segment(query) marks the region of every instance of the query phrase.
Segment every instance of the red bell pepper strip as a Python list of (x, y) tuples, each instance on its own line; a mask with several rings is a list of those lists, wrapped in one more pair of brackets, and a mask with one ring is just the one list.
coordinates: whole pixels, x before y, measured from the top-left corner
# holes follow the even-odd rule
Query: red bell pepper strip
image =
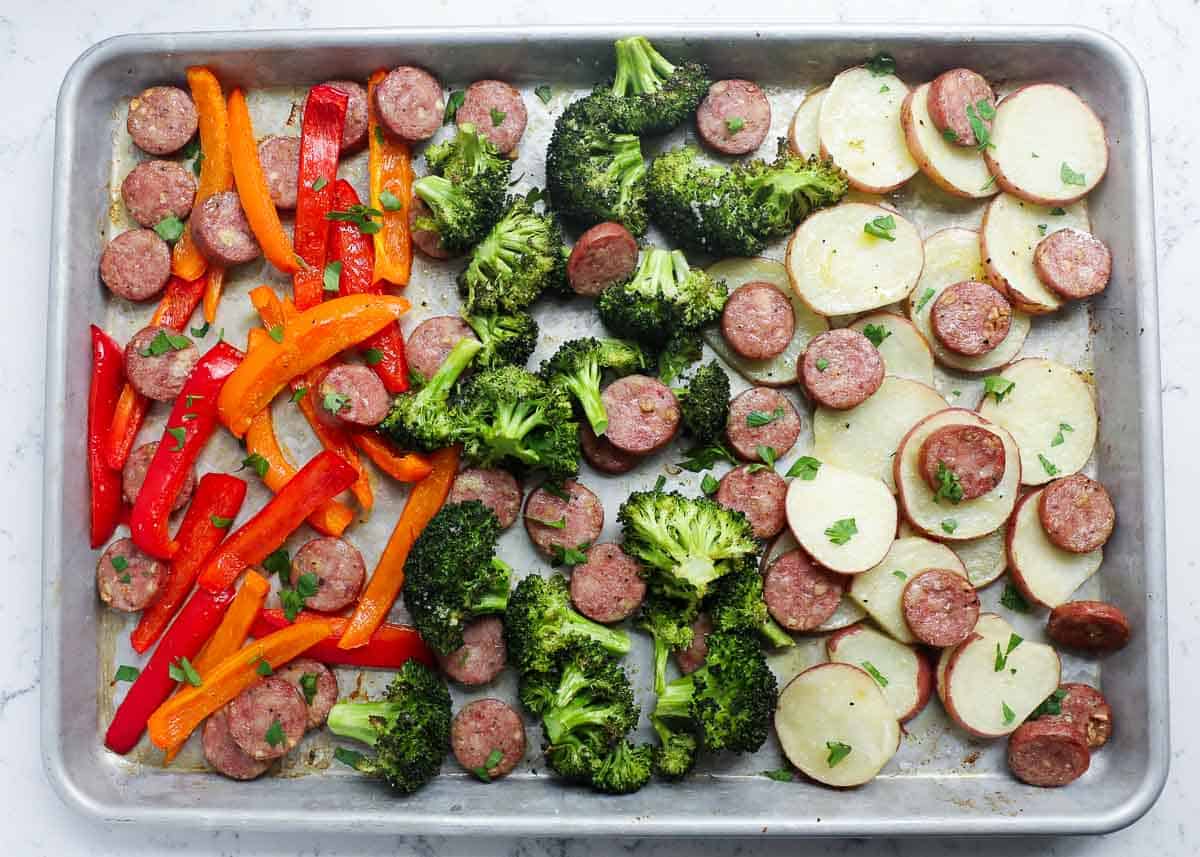
[(235, 595), (233, 587), (217, 592), (198, 591), (191, 597), (130, 689), (116, 712), (105, 737), (105, 747), (123, 756), (134, 748), (146, 728), (149, 717), (170, 695), (177, 683), (169, 674), (170, 666), (182, 658), (192, 659), (217, 628)]
[(90, 531), (91, 547), (97, 548), (107, 541), (116, 528), (122, 508), (122, 477), (120, 471), (108, 467), (105, 450), (113, 415), (124, 380), (123, 367), (123, 351), (109, 335), (95, 325), (91, 325), (92, 373), (89, 391), (87, 435), (87, 446), (90, 487)]
[(328, 243), (329, 214), (333, 205), (332, 183), (335, 182), (348, 97), (340, 90), (324, 84), (312, 88), (309, 92), (301, 123), (298, 188), (294, 232), (294, 249), (307, 265), (296, 272), (293, 278), (294, 304), (302, 312), (321, 302), (323, 297), (323, 279)]
[[(374, 280), (375, 254), (373, 241), (350, 222), (336, 221), (331, 224), (330, 245), (330, 256), (341, 262), (339, 293), (343, 295), (362, 293), (383, 294), (383, 281)], [(363, 348), (372, 352), (370, 365), (391, 394), (408, 391), (410, 381), (403, 334), (397, 322), (387, 327), (363, 343)], [(340, 178), (333, 187), (333, 203), (336, 209), (345, 210), (360, 203), (353, 186)]]
[[(346, 617), (332, 616), (303, 610), (296, 618), (296, 622), (325, 621), (331, 626), (332, 631), (329, 637), (320, 641), (305, 651), (303, 655), (331, 665), (397, 670), (411, 657), (431, 667), (435, 665), (434, 655), (421, 638), (416, 629), (410, 626), (386, 623), (377, 628), (366, 645), (352, 650), (338, 648), (337, 642), (350, 622)], [(262, 609), (251, 626), (251, 635), (258, 638), (291, 624), (281, 609)]]
[(151, 462), (131, 514), (131, 537), (139, 548), (154, 557), (169, 559), (179, 550), (179, 543), (169, 535), (168, 520), (173, 504), (200, 454), (218, 425), (218, 396), (226, 380), (241, 363), (242, 353), (228, 343), (220, 342), (202, 357), (186, 381), (172, 408), (163, 437)]
[[(118, 471), (122, 469), (131, 451), (149, 406), (149, 400), (137, 392), (130, 384), (126, 383), (122, 391), (113, 416), (105, 454), (110, 468)], [(151, 320), (151, 324), (169, 327), (181, 333), (203, 297), (209, 278), (202, 274), (197, 279), (189, 281), (176, 276), (170, 278), (163, 296)]]
[(336, 453), (326, 450), (314, 457), (250, 520), (241, 527), (209, 558), (199, 576), (199, 585), (213, 593), (228, 587), (246, 567), (260, 563), (295, 531), (314, 510), (327, 500), (350, 487), (357, 477), (357, 471)]
[(204, 562), (228, 534), (230, 526), (218, 527), (215, 522), (236, 517), (244, 501), (247, 485), (241, 478), (222, 473), (207, 473), (200, 479), (177, 535), (179, 549), (168, 568), (168, 574), (159, 594), (143, 612), (130, 638), (133, 649), (141, 654), (149, 649), (165, 630), (193, 587), (197, 575)]

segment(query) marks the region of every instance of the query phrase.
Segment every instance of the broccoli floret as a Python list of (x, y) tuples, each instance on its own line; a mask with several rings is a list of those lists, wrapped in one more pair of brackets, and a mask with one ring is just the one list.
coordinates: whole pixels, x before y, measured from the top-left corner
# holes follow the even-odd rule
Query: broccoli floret
[(448, 404), (451, 389), (461, 374), (466, 370), (482, 347), (480, 342), (471, 338), (465, 338), (456, 343), (435, 374), (418, 388), (396, 396), (392, 404), (389, 414), (380, 425), (380, 430), (403, 448), (431, 451), (451, 444), (459, 427), (455, 414)]
[(556, 219), (549, 213), (539, 214), (525, 196), (510, 199), (502, 216), (473, 250), (468, 265), (457, 280), (467, 313), (515, 313), (532, 305), (545, 289), (566, 281), (566, 259), (562, 231)]
[(602, 646), (594, 642), (587, 641), (574, 645), (560, 653), (552, 670), (527, 672), (521, 676), (519, 699), (534, 714), (545, 715), (554, 708), (565, 706), (583, 691), (610, 697), (622, 695), (628, 686), (628, 680), (618, 661)]
[(643, 235), (647, 227), (645, 176), (647, 168), (642, 155), (639, 137), (632, 134), (620, 133), (592, 113), (594, 103), (590, 97), (571, 104), (557, 121), (546, 154), (547, 186), (554, 209), (564, 216), (587, 226), (606, 221), (615, 221), (622, 224), (635, 236)]
[(648, 204), (653, 218), (673, 239), (716, 255), (752, 256), (760, 253), (769, 241), (786, 235), (813, 210), (839, 202), (849, 188), (844, 173), (831, 162), (813, 156), (806, 160), (790, 153), (782, 140), (777, 158), (772, 163), (757, 160), (727, 168), (703, 162), (696, 147), (681, 147), (658, 156), (651, 166), (648, 179)]
[(442, 506), (417, 538), (405, 562), (404, 601), (416, 627), (427, 644), (440, 654), (447, 655), (463, 645), (463, 629), (474, 616), (504, 611), (508, 600), (511, 569), (494, 556), (501, 526), (492, 511), (477, 500)]
[(727, 298), (727, 289), (723, 280), (715, 279), (703, 270), (691, 268), (682, 252), (649, 247), (643, 254), (639, 269), (628, 282), (608, 287), (597, 299), (596, 306), (603, 323), (617, 334), (654, 346), (661, 345), (681, 329), (696, 330), (715, 321), (720, 315)]
[(510, 597), (504, 618), (505, 636), (509, 659), (521, 672), (537, 671), (546, 672), (553, 670), (563, 652), (580, 643), (593, 640), (611, 654), (625, 655), (630, 649), (630, 640), (625, 633), (606, 627), (584, 617), (572, 608), (567, 579), (558, 573), (546, 579), (535, 574), (522, 579)]
[(594, 771), (591, 781), (594, 788), (604, 793), (619, 795), (628, 794), (638, 791), (649, 781), (655, 758), (654, 748), (649, 745), (634, 745), (626, 738), (616, 744), (600, 762)]
[(685, 387), (674, 391), (680, 403), (681, 417), (684, 429), (700, 443), (710, 443), (719, 439), (725, 430), (728, 418), (731, 391), (729, 377), (718, 361), (714, 360), (698, 369), (692, 376)]
[(651, 635), (654, 646), (654, 682), (655, 692), (661, 694), (666, 684), (666, 663), (671, 652), (684, 649), (691, 645), (694, 635), (692, 624), (698, 613), (698, 601), (671, 598), (652, 590), (642, 603), (637, 625)]
[(651, 722), (660, 740), (660, 745), (654, 749), (654, 771), (658, 776), (671, 781), (679, 780), (691, 771), (695, 764), (698, 748), (696, 739), (690, 732), (673, 730), (664, 719), (652, 716)]
[(697, 330), (681, 329), (674, 332), (667, 341), (658, 356), (658, 376), (663, 383), (670, 384), (689, 366), (701, 359), (703, 355), (703, 343)]
[(697, 735), (702, 746), (709, 751), (755, 752), (760, 748), (768, 736), (777, 696), (777, 683), (756, 641), (747, 635), (724, 632), (709, 634), (707, 662), (699, 670), (669, 683), (658, 699), (654, 714), (655, 719), (685, 722)]
[(552, 357), (542, 363), (540, 374), (546, 381), (567, 391), (580, 405), (594, 432), (598, 435), (604, 434), (609, 422), (601, 397), (600, 383), (603, 371), (608, 370), (616, 375), (623, 376), (644, 369), (647, 364), (646, 355), (636, 343), (614, 339), (583, 338), (565, 342)]
[(518, 312), (510, 314), (504, 313), (469, 315), (463, 317), (482, 343), (482, 348), (475, 359), (475, 364), (482, 369), (491, 369), (506, 365), (524, 367), (536, 347), (540, 332), (538, 322), (528, 312)]
[(432, 174), (415, 181), (413, 191), (431, 208), (432, 216), (416, 218), (417, 229), (437, 232), (445, 249), (452, 253), (461, 253), (482, 239), (492, 225), (497, 220), (504, 205), (512, 163), (501, 155), (489, 140), (477, 133), (474, 126), (468, 123), (459, 126), (457, 135), (453, 140), (429, 146), (426, 151), (426, 160)]
[(651, 588), (687, 602), (703, 599), (711, 583), (734, 569), (737, 561), (758, 555), (759, 545), (744, 514), (727, 508), (707, 498), (689, 498), (674, 492), (649, 491), (633, 493), (620, 508), (618, 519), (622, 526), (625, 552), (639, 561), (649, 570)]
[(661, 134), (671, 130), (689, 118), (707, 93), (710, 83), (707, 69), (698, 63), (688, 62), (675, 65), (662, 56), (645, 37), (637, 36), (615, 41), (616, 71), (613, 81), (596, 89), (592, 97), (591, 109), (618, 131), (635, 134)]
[(405, 794), (414, 792), (437, 775), (450, 744), (451, 698), (445, 685), (436, 673), (415, 659), (409, 659), (389, 684), (383, 701), (337, 703), (329, 712), (328, 727), (335, 734), (371, 745), (377, 751), (373, 758), (341, 746), (336, 749), (334, 757), (363, 773), (383, 778), (393, 789)]
[(565, 391), (548, 384), (536, 375), (516, 366), (503, 366), (472, 377), (464, 386), (457, 399), (457, 440), (463, 443), (465, 458), (486, 468), (506, 463), (547, 470), (555, 478), (577, 474), (579, 465), (578, 426), (574, 421), (571, 402)]
[(771, 648), (792, 647), (796, 642), (770, 615), (763, 599), (763, 577), (753, 560), (742, 560), (734, 571), (718, 580), (710, 592), (706, 605), (715, 630), (745, 633), (758, 633)]

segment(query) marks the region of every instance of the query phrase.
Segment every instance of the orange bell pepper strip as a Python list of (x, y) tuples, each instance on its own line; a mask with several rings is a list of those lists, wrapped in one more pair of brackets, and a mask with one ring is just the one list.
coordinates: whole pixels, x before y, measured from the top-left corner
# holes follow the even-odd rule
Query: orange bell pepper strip
[(406, 313), (411, 304), (403, 298), (378, 295), (353, 295), (325, 301), (285, 322), (271, 326), (271, 342), (264, 343), (248, 356), (229, 378), (222, 390), (218, 403), (222, 421), (236, 437), (242, 438), (254, 415), (269, 405), (272, 399), (292, 381), (344, 350), (368, 338)]
[[(387, 74), (387, 70), (378, 70), (371, 75), (368, 82), (369, 194), (370, 206), (383, 213), (379, 230), (374, 236), (375, 257), (374, 278), (402, 286), (408, 283), (411, 273), (413, 251), (411, 232), (409, 226), (409, 212), (412, 202), (414, 177), (410, 147), (405, 143), (390, 137), (379, 122), (375, 106), (374, 91)], [(386, 189), (400, 201), (400, 208), (389, 211), (382, 203), (382, 194)]]
[(263, 680), (257, 671), (260, 663), (265, 660), (275, 671), (330, 634), (328, 622), (315, 621), (294, 624), (250, 643), (219, 662), (206, 674), (202, 675), (202, 684), (198, 687), (189, 686), (163, 704), (150, 715), (147, 726), (152, 744), (164, 750), (182, 742), (209, 716), (247, 689)]
[(351, 435), (354, 445), (370, 459), (374, 465), (390, 477), (401, 482), (417, 482), (427, 477), (432, 471), (432, 466), (427, 456), (416, 453), (402, 451), (391, 442), (376, 432), (370, 429), (355, 432)]
[[(187, 69), (186, 75), (199, 120), (200, 149), (202, 156), (194, 207), (198, 207), (210, 195), (232, 189), (234, 180), (229, 145), (228, 117), (225, 99), (219, 81), (208, 67), (194, 66)], [(175, 245), (172, 255), (172, 273), (187, 280), (195, 280), (205, 273), (208, 266), (206, 260), (196, 247), (190, 233), (190, 225), (186, 225), (182, 238)], [(205, 306), (205, 317), (211, 323), (215, 317), (215, 300), (213, 300), (213, 314), (209, 313), (208, 300)], [(220, 284), (211, 287), (219, 296)]]
[(445, 502), (458, 469), (460, 450), (457, 446), (434, 451), (430, 456), (432, 471), (426, 478), (414, 485), (403, 511), (378, 563), (338, 644), (340, 649), (353, 649), (367, 644), (375, 631), (385, 620), (403, 585), (405, 562), (416, 539)]
[(203, 314), (206, 322), (210, 324), (214, 322), (216, 318), (217, 308), (222, 294), (225, 274), (224, 268), (209, 265), (207, 281), (203, 296)]
[(256, 141), (250, 115), (243, 90), (239, 86), (230, 93), (228, 101), (229, 146), (235, 183), (243, 211), (266, 259), (283, 273), (294, 274), (300, 269), (300, 263), (289, 238), (282, 225), (274, 203), (271, 198), (265, 176), (258, 158)]

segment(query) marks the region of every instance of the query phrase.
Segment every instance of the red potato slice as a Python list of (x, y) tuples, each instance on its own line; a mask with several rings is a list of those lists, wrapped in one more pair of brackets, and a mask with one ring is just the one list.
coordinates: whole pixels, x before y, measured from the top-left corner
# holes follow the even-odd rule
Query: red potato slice
[[(799, 225), (789, 242), (785, 262), (792, 287), (803, 302), (815, 312), (826, 317), (867, 312), (907, 298), (919, 279), (924, 262), (923, 246), (916, 226), (893, 210), (881, 206), (855, 202), (844, 202), (836, 206), (816, 212)], [(894, 240), (877, 237), (865, 231), (865, 226), (880, 218), (890, 218), (895, 227), (889, 233)]]
[(928, 568), (941, 568), (959, 572), (966, 578), (966, 571), (961, 561), (947, 545), (921, 537), (896, 538), (880, 562), (866, 572), (853, 577), (848, 595), (892, 638), (902, 643), (915, 643), (916, 639), (912, 634), (903, 616), (902, 601), (903, 591), (909, 579)]
[(933, 670), (928, 658), (913, 647), (900, 643), (865, 624), (860, 623), (839, 631), (826, 639), (828, 659), (832, 662), (848, 663), (861, 668), (874, 678), (881, 688), (885, 697), (892, 706), (898, 720), (904, 722), (913, 718), (924, 708), (933, 692)]
[[(850, 626), (866, 617), (866, 612), (845, 593), (832, 616), (811, 632), (820, 633), (838, 630)], [(791, 531), (786, 529), (769, 543), (760, 562), (760, 572), (764, 573), (777, 558), (800, 547)]]
[(930, 84), (926, 83), (911, 91), (902, 104), (901, 121), (908, 149), (921, 171), (936, 185), (954, 196), (971, 199), (989, 197), (998, 192), (982, 153), (977, 148), (957, 145), (947, 141), (932, 121), (927, 107)]
[[(1005, 524), (995, 531), (975, 539), (956, 541), (951, 547), (956, 556), (960, 559), (973, 586), (977, 589), (983, 588), (997, 579), (1008, 569), (1006, 540), (1009, 525)], [(898, 539), (920, 535), (907, 520), (902, 520), (899, 526)]]
[(829, 328), (827, 320), (804, 304), (792, 289), (785, 266), (777, 261), (760, 258), (730, 258), (711, 265), (707, 270), (709, 274), (725, 281), (730, 293), (747, 282), (766, 282), (778, 288), (791, 302), (795, 316), (793, 336), (786, 348), (773, 358), (758, 360), (746, 359), (732, 349), (722, 335), (718, 325), (705, 329), (702, 335), (705, 342), (725, 363), (752, 384), (773, 387), (788, 386), (797, 383), (799, 359), (809, 341)]
[(1012, 733), (1058, 687), (1061, 675), (1061, 662), (1053, 647), (1030, 640), (1022, 640), (1003, 619), (993, 614), (983, 614), (968, 640), (943, 654), (938, 691), (945, 708), (952, 720), (971, 734), (981, 737), (1000, 737)]
[(834, 787), (849, 787), (861, 785), (873, 779), (894, 756), (899, 746), (901, 731), (892, 706), (872, 677), (858, 667), (843, 663), (828, 663), (811, 667), (791, 681), (780, 694), (775, 715), (775, 726), (784, 754), (793, 765), (814, 780)]
[(928, 342), (925, 338), (908, 319), (893, 312), (875, 312), (859, 318), (849, 325), (851, 329), (867, 334), (867, 326), (873, 327), (870, 333), (884, 337), (876, 347), (884, 362), (886, 374), (919, 382), (929, 386), (933, 386), (933, 356)]
[(795, 645), (773, 650), (765, 651), (766, 663), (776, 677), (778, 686), (784, 687), (798, 675), (815, 665), (828, 662), (825, 637), (799, 637)]
[(999, 290), (1005, 293), (1016, 309), (1032, 314), (1044, 314), (1056, 311), (1065, 302), (1060, 296), (1043, 284), (1037, 274), (1034, 263), (1035, 249), (1044, 237), (1067, 227), (1090, 232), (1090, 223), (1085, 200), (1064, 206), (1042, 206), (1008, 194), (1001, 194), (994, 198), (985, 211), (980, 233), (981, 251), (989, 281)]
[(818, 123), (820, 111), (827, 88), (820, 88), (813, 91), (806, 92), (797, 109), (789, 128), (788, 141), (790, 149), (796, 154), (805, 158), (820, 154), (820, 143), (818, 133)]
[(871, 193), (886, 193), (900, 187), (919, 170), (907, 147), (900, 118), (902, 104), (910, 89), (895, 75), (875, 75), (864, 67), (853, 67), (837, 75), (826, 92), (819, 111), (818, 134), (822, 156), (830, 158), (845, 171), (852, 187)]
[(1013, 383), (1012, 387), (998, 403), (993, 395), (986, 395), (978, 408), (979, 415), (1008, 431), (1015, 440), (1020, 452), (1022, 485), (1040, 485), (1081, 470), (1091, 456), (1098, 434), (1098, 416), (1091, 386), (1073, 369), (1057, 362), (1041, 358), (1025, 358), (1010, 365), (1001, 372), (1001, 377)]
[(1108, 163), (1108, 146), (1104, 126), (1089, 106), (1074, 92), (1058, 84), (1040, 83), (1020, 88), (1003, 99), (997, 107), (992, 132), (992, 145), (984, 152), (988, 167), (1004, 191), (1036, 204), (1050, 206), (1070, 204), (1087, 195), (1104, 178)]
[[(920, 533), (939, 540), (955, 542), (978, 538), (999, 529), (1007, 520), (1017, 501), (1023, 463), (1016, 442), (1004, 427), (992, 423), (974, 412), (958, 408), (949, 408), (926, 418), (915, 426), (901, 442), (893, 462), (898, 498), (907, 520)], [(926, 438), (940, 427), (959, 424), (984, 427), (999, 436), (1004, 446), (1006, 461), (1004, 473), (998, 485), (991, 491), (977, 498), (953, 503), (943, 498), (939, 499), (925, 480), (920, 467), (920, 449)]]
[(1103, 548), (1082, 554), (1066, 551), (1051, 542), (1042, 526), (1038, 510), (1038, 501), (1044, 488), (1023, 496), (1014, 512), (1006, 543), (1009, 565), (1013, 582), (1029, 601), (1040, 606), (1053, 608), (1065, 603), (1079, 587), (1098, 571), (1103, 561)]
[(885, 556), (896, 532), (897, 510), (895, 501), (886, 485), (878, 479), (823, 463), (813, 479), (796, 478), (791, 481), (785, 503), (789, 527), (799, 544), (818, 564), (831, 571), (846, 574), (866, 572)]

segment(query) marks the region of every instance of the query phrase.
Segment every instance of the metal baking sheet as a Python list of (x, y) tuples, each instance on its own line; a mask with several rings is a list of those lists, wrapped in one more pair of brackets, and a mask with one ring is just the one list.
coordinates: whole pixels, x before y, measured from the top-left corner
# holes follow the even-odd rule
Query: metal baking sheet
[[(257, 134), (298, 133), (292, 108), (308, 85), (330, 78), (364, 78), (375, 68), (410, 63), (427, 66), (452, 87), (486, 76), (509, 80), (524, 92), (531, 119), (513, 172), (517, 190), (542, 183), (542, 154), (553, 120), (574, 94), (606, 76), (613, 40), (628, 33), (611, 28), (330, 30), (123, 36), (96, 45), (76, 62), (65, 79), (58, 104), (49, 312), (44, 538), (43, 754), (49, 778), (69, 805), (108, 822), (272, 829), (527, 835), (948, 835), (1100, 833), (1127, 825), (1147, 811), (1164, 784), (1168, 765), (1165, 564), (1156, 290), (1147, 98), (1140, 71), (1120, 45), (1093, 31), (1069, 28), (826, 27), (762, 24), (715, 28), (642, 27), (668, 56), (690, 56), (710, 64), (715, 77), (742, 76), (762, 83), (773, 105), (773, 126), (763, 153), (783, 134), (803, 91), (826, 84), (836, 72), (883, 49), (895, 55), (902, 78), (914, 85), (949, 67), (967, 64), (1007, 87), (1044, 78), (1072, 86), (1099, 112), (1112, 146), (1109, 175), (1089, 200), (1094, 228), (1114, 249), (1113, 285), (1097, 300), (1036, 321), (1022, 355), (1046, 355), (1093, 373), (1103, 421), (1095, 458), (1089, 466), (1113, 492), (1120, 523), (1101, 570), (1079, 597), (1110, 597), (1127, 611), (1136, 630), (1130, 646), (1100, 663), (1064, 656), (1064, 679), (1100, 682), (1115, 711), (1116, 734), (1084, 779), (1064, 790), (1042, 790), (1020, 785), (1004, 770), (1004, 742), (973, 741), (949, 724), (936, 701), (911, 723), (899, 754), (873, 783), (846, 793), (803, 782), (777, 783), (759, 774), (784, 763), (774, 738), (755, 756), (705, 759), (686, 783), (652, 784), (632, 797), (606, 797), (556, 782), (541, 766), (536, 725), (529, 723), (530, 751), (517, 771), (501, 783), (482, 785), (447, 761), (439, 778), (413, 797), (401, 798), (331, 762), (331, 735), (311, 733), (274, 776), (243, 784), (206, 773), (195, 743), (166, 771), (147, 742), (125, 759), (103, 750), (102, 735), (120, 692), (109, 684), (116, 664), (130, 662), (127, 620), (101, 607), (93, 591), (94, 552), (87, 545), (87, 488), (84, 439), (89, 363), (87, 324), (98, 319), (120, 340), (144, 324), (152, 308), (111, 301), (95, 275), (100, 251), (110, 236), (126, 228), (117, 185), (138, 157), (123, 131), (127, 98), (152, 83), (180, 81), (188, 64), (212, 65), (224, 84), (247, 87)], [(920, 176), (886, 200), (914, 220), (924, 236), (947, 225), (978, 226), (982, 205), (949, 199)], [(608, 478), (585, 469), (582, 478), (605, 501), (605, 539), (616, 539), (616, 508), (629, 491), (664, 474), (671, 486), (696, 493), (697, 476), (666, 466), (677, 459), (674, 447), (632, 475)], [(407, 293), (415, 307), (404, 327), (457, 307), (453, 266), (418, 263)], [(229, 283), (216, 326), (236, 343), (255, 320), (245, 293), (262, 281), (286, 285), (266, 264), (242, 266)], [(597, 326), (586, 302), (546, 302), (537, 309), (545, 337), (536, 358)], [(372, 563), (402, 507), (403, 491), (376, 478), (377, 509), (350, 534)], [(518, 524), (502, 539), (501, 552), (521, 573), (547, 573)], [(820, 639), (808, 639), (771, 661), (783, 679), (823, 656)], [(280, 434), (301, 459), (317, 447), (304, 424), (277, 404)], [(937, 370), (936, 385), (952, 404), (974, 406), (979, 382)], [(206, 454), (201, 470), (235, 470), (241, 458), (236, 441), (223, 434)], [(648, 640), (635, 632), (631, 671), (648, 704)], [(370, 692), (387, 674), (343, 671), (338, 675), (343, 695)], [(343, 174), (363, 190), (364, 155), (343, 162)], [(509, 673), (494, 686), (454, 698), (515, 694)], [(797, 397), (806, 432), (783, 466), (811, 444), (810, 411)], [(1043, 612), (1013, 623), (1027, 638), (1039, 637)], [(554, 95), (545, 106), (531, 90), (550, 83)], [(158, 438), (162, 414), (142, 431), (144, 439)], [(650, 148), (695, 137), (685, 128)], [(983, 593), (985, 608), (996, 604), (999, 584)], [(265, 495), (253, 484), (249, 509)], [(782, 258), (782, 244), (764, 254)]]

